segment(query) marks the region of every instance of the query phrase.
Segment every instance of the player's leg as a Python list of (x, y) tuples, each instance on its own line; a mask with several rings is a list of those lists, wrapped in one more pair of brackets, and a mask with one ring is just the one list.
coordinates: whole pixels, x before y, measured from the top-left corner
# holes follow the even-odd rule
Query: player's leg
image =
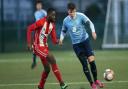
[(96, 84), (101, 88), (105, 87), (104, 86), (104, 84), (100, 81), (97, 79), (97, 69), (95, 61), (95, 57), (92, 55), (93, 56), (89, 56), (88, 58), (91, 70), (95, 83)]
[(56, 63), (56, 61), (53, 55), (51, 55), (53, 54), (49, 52), (47, 58), (50, 64), (51, 64), (52, 70), (54, 74), (59, 82), (61, 87), (61, 89), (66, 89), (67, 87), (67, 86), (64, 82), (62, 78), (62, 76), (58, 67)]
[(32, 60), (31, 69), (34, 69), (36, 66), (36, 56), (35, 49), (35, 45), (32, 45), (33, 52), (32, 56)]
[[(46, 57), (47, 53), (48, 55), (48, 51), (47, 47), (44, 47), (37, 45), (34, 47), (34, 50), (35, 54), (39, 56), (44, 67), (44, 71), (42, 72), (41, 79), (38, 86), (39, 89), (44, 89), (44, 86), (47, 78), (50, 71), (50, 65), (47, 60)], [(45, 50), (45, 51), (44, 52), (44, 50)]]
[(88, 63), (86, 58), (84, 54), (82, 53), (80, 53), (78, 57), (83, 67), (83, 71), (87, 78), (91, 86), (93, 84), (93, 80), (92, 80), (90, 72), (88, 67)]
[(33, 53), (32, 57), (33, 55), (32, 60), (31, 68), (34, 69), (36, 66), (36, 55), (33, 51)]
[(33, 43), (32, 47), (33, 51), (32, 56), (32, 60), (31, 69), (34, 69), (36, 66), (36, 56), (35, 49), (35, 45)]
[(103, 83), (102, 83), (98, 80), (97, 79), (97, 67), (96, 66), (94, 53), (89, 42), (89, 39), (88, 39), (84, 42), (84, 46), (86, 50), (85, 49), (85, 53), (87, 57), (88, 61), (90, 65), (91, 73), (92, 71), (93, 78), (96, 84), (98, 84), (100, 88), (101, 87), (102, 88), (104, 86)]
[(74, 43), (73, 48), (82, 65), (83, 67), (83, 71), (89, 82), (92, 88), (93, 89), (97, 89), (97, 87), (95, 83), (93, 81), (91, 77), (91, 75), (90, 71), (88, 67), (88, 62), (87, 58), (85, 54), (86, 54), (85, 51), (86, 50), (84, 46), (84, 42), (80, 42), (82, 43), (75, 44)]
[(50, 71), (50, 65), (47, 60), (46, 57), (40, 57), (42, 63), (44, 68), (44, 71), (42, 73), (40, 82), (38, 86), (39, 89), (44, 89), (44, 86), (47, 78)]
[(80, 55), (79, 59), (83, 67), (84, 74), (85, 74), (89, 82), (91, 87), (93, 88), (91, 89), (97, 89), (97, 87), (95, 83), (93, 81), (91, 77), (90, 71), (88, 67), (87, 59), (84, 57), (86, 56)]
[(88, 59), (90, 66), (90, 68), (95, 82), (97, 79), (97, 69), (95, 61), (93, 54), (92, 56), (89, 56)]

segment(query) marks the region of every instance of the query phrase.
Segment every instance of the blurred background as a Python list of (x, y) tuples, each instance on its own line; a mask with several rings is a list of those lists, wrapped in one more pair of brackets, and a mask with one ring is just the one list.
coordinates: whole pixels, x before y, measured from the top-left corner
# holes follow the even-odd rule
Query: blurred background
[[(27, 50), (26, 41), (26, 31), (27, 26), (31, 24), (35, 21), (34, 16), (35, 8), (35, 4), (36, 0), (0, 0), (0, 52), (10, 52), (25, 51)], [(77, 8), (78, 11), (82, 12), (88, 16), (91, 19), (95, 26), (98, 37), (97, 41), (91, 41), (95, 44), (93, 45), (95, 49), (101, 49), (102, 44), (103, 36), (105, 21), (106, 14), (107, 8), (107, 0), (53, 0), (55, 1), (49, 0), (42, 0), (43, 4), (43, 8), (46, 10), (50, 7), (48, 6), (55, 8), (57, 12), (56, 26), (57, 30), (57, 35), (59, 39), (59, 36), (63, 20), (67, 15), (67, 9), (66, 7), (68, 2), (73, 2), (76, 4)], [(72, 49), (71, 44), (70, 38), (68, 37), (65, 41), (64, 45), (66, 45), (61, 49), (67, 50)], [(60, 47), (52, 46), (50, 42), (49, 44), (51, 49), (54, 49), (59, 50)], [(88, 34), (92, 35), (90, 33)], [(89, 32), (91, 31), (87, 31)]]
[[(91, 31), (87, 30), (90, 36), (92, 46), (95, 51), (97, 67), (99, 71), (97, 77), (105, 83), (105, 89), (128, 89), (128, 51), (128, 0), (42, 0), (43, 4), (43, 9), (47, 10), (50, 6), (51, 7), (55, 8), (57, 13), (56, 24), (57, 37), (59, 38), (60, 33), (63, 20), (67, 15), (67, 11), (66, 7), (68, 2), (73, 2), (77, 5), (77, 10), (87, 15), (94, 24), (98, 37), (96, 41), (92, 40)], [(26, 34), (27, 30), (27, 26), (35, 22), (34, 16), (36, 0), (0, 0), (0, 89), (37, 89), (37, 85), (40, 79), (40, 75), (42, 71), (42, 66), (40, 60), (37, 60), (37, 67), (33, 70), (31, 70), (32, 57), (32, 53), (27, 51)], [(69, 89), (80, 89), (84, 88), (87, 89), (91, 89), (82, 71), (81, 65), (73, 51), (69, 35), (68, 33), (64, 41), (64, 45), (61, 47), (57, 45), (56, 46), (51, 43), (51, 39), (48, 40), (49, 46), (56, 58), (59, 67), (63, 75), (64, 80), (69, 84)], [(54, 76), (51, 71), (46, 84), (46, 89), (60, 89)], [(109, 69), (108, 68), (112, 69), (115, 73), (114, 80), (110, 82), (105, 81), (103, 77), (104, 70)]]
[[(91, 20), (94, 23), (98, 37), (97, 41), (91, 40), (91, 41), (93, 48), (99, 50), (107, 48), (124, 48), (122, 49), (128, 48), (128, 12), (128, 8), (127, 3), (128, 5), (128, 0), (53, 0), (55, 1), (49, 0), (42, 0), (43, 4), (43, 9), (48, 10), (49, 6), (54, 8), (57, 12), (56, 25), (57, 37), (59, 38), (60, 33), (63, 20), (67, 15), (67, 9), (66, 7), (68, 2), (73, 2), (77, 5), (77, 10), (87, 15)], [(0, 52), (20, 52), (25, 51), (27, 50), (26, 41), (26, 31), (27, 26), (31, 24), (35, 21), (34, 17), (35, 7), (36, 0), (0, 0)], [(64, 45), (67, 45), (62, 47), (61, 46), (61, 50), (70, 50), (72, 49), (70, 37), (66, 37)], [(56, 46), (53, 46), (49, 40), (50, 49), (54, 50), (60, 50), (60, 47)], [(90, 30), (87, 31), (90, 35), (90, 39), (92, 39), (90, 32)]]

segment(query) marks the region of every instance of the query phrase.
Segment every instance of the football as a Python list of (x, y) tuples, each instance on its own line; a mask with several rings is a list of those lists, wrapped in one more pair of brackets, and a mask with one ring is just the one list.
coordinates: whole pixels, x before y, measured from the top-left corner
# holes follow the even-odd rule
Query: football
[(111, 69), (106, 69), (103, 75), (105, 80), (108, 81), (112, 81), (114, 78), (114, 71)]

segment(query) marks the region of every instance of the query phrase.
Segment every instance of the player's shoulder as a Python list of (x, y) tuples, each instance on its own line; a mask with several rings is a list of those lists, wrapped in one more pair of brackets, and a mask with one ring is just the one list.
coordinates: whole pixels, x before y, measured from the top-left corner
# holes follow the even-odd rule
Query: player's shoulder
[(63, 21), (64, 22), (68, 22), (70, 20), (70, 16), (66, 16)]
[(42, 12), (47, 13), (46, 10), (42, 9), (41, 10)]
[(83, 16), (87, 17), (84, 13), (80, 12), (76, 12), (77, 15), (79, 16)]
[(35, 14), (46, 13), (47, 15), (47, 12), (43, 9), (35, 11)]
[(35, 17), (39, 15), (40, 13), (40, 11), (35, 11), (34, 16), (35, 14)]
[(39, 11), (35, 11), (34, 14), (36, 15), (38, 12)]

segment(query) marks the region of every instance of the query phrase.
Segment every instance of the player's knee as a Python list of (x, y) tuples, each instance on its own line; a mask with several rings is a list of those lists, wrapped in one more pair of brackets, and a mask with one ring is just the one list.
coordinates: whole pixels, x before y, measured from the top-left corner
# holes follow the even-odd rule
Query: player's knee
[(49, 63), (52, 64), (56, 64), (56, 61), (53, 55), (49, 55), (47, 58)]
[(51, 64), (56, 64), (56, 60), (51, 60)]
[(93, 56), (89, 56), (88, 59), (89, 62), (91, 62), (95, 60), (95, 57)]
[(51, 69), (50, 70), (50, 66), (46, 66), (48, 67), (44, 67), (45, 72), (49, 73)]
[(78, 57), (83, 67), (87, 65), (87, 61), (86, 57), (82, 54), (81, 53)]
[(82, 56), (79, 58), (81, 63), (83, 67), (83, 71), (85, 72), (88, 71), (88, 64), (87, 59), (83, 56), (82, 58)]

